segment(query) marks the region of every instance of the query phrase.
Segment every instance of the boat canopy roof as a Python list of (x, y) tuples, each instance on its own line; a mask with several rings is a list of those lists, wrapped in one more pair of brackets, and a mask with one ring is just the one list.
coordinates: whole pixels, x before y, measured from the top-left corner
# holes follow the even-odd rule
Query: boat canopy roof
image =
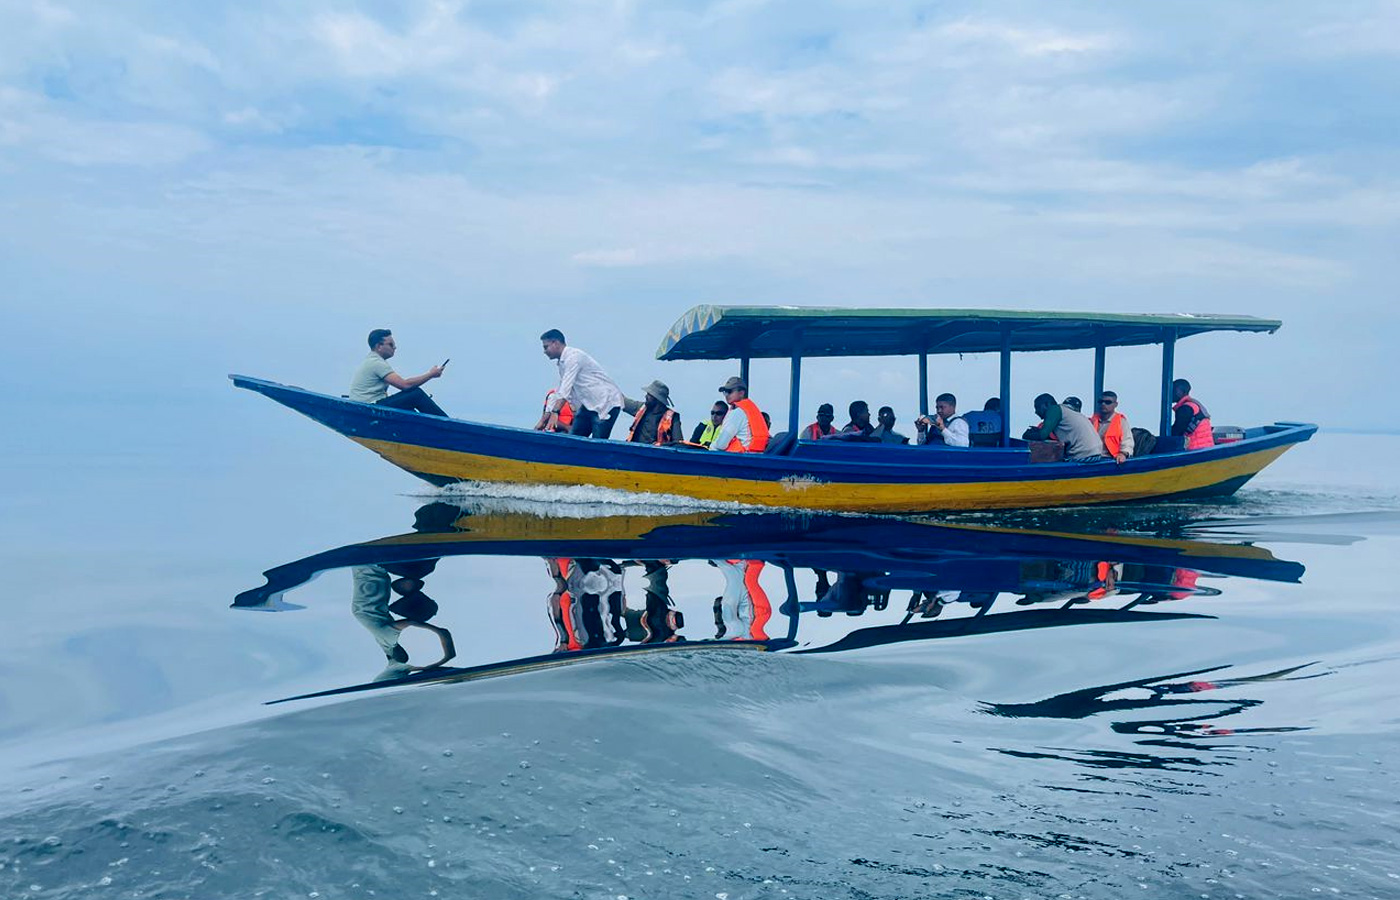
[(1050, 312), (962, 309), (717, 306), (699, 305), (686, 312), (669, 330), (656, 354), (660, 360), (716, 360), (742, 358), (789, 358), (796, 352), (803, 357), (868, 356), (994, 352), (1002, 350), (1004, 334), (1012, 351), (1038, 351), (1146, 345), (1212, 331), (1275, 332), (1282, 322), (1246, 316), (1186, 314), (1153, 314)]

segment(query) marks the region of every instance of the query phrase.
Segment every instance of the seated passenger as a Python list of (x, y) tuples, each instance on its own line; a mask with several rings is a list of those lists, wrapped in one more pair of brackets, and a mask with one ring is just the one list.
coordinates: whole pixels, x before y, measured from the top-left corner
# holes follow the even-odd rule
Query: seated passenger
[(1087, 418), (1069, 408), (1057, 403), (1049, 393), (1036, 396), (1034, 403), (1035, 412), (1042, 417), (1041, 425), (1029, 427), (1023, 435), (1024, 439), (1041, 441), (1058, 440), (1064, 444), (1066, 460), (1089, 461), (1104, 457), (1105, 453), (1103, 442)]
[(937, 396), (935, 403), (935, 415), (931, 417), (921, 417), (915, 422), (919, 432), (919, 444), (938, 444), (954, 447), (967, 448), (970, 444), (969, 426), (966, 421), (956, 413), (956, 397), (949, 392)]
[[(568, 433), (572, 427), (573, 417), (572, 407), (565, 401), (559, 406), (557, 424), (553, 430), (557, 433)], [(546, 430), (551, 417), (551, 408), (556, 389), (550, 389), (546, 395), (541, 417), (533, 428), (538, 431)]]
[(1209, 413), (1201, 403), (1190, 396), (1191, 384), (1185, 379), (1177, 379), (1172, 383), (1174, 419), (1171, 429), (1171, 435), (1185, 438), (1185, 450), (1200, 449), (1214, 446), (1214, 438)]
[(909, 438), (893, 430), (896, 420), (892, 407), (884, 406), (879, 409), (878, 414), (879, 425), (871, 431), (871, 436), (879, 439), (882, 443), (897, 444), (909, 444)]
[(1082, 400), (1076, 396), (1068, 396), (1062, 401), (1062, 405), (1066, 406), (1074, 411), (1082, 414)]
[(831, 403), (823, 403), (818, 408), (816, 415), (816, 421), (805, 428), (802, 434), (803, 439), (815, 440), (835, 434), (836, 430), (833, 425), (834, 417), (834, 409)]
[(965, 415), (962, 420), (968, 425), (970, 446), (998, 446), (1003, 430), (1003, 422), (1000, 410), (1000, 397), (992, 397), (986, 401), (982, 410), (975, 410)]
[(679, 417), (671, 407), (668, 386), (659, 381), (654, 381), (645, 387), (645, 402), (636, 412), (627, 440), (633, 442), (658, 445), (679, 443), (683, 432)]
[(769, 439), (769, 431), (761, 412), (753, 401), (748, 398), (746, 384), (740, 377), (731, 377), (718, 390), (725, 395), (729, 408), (719, 431), (709, 449), (715, 451), (762, 453), (766, 449)]
[(871, 425), (868, 404), (862, 400), (855, 400), (849, 406), (850, 422), (841, 431), (841, 435), (855, 435), (869, 437), (875, 428)]
[(1099, 399), (1098, 410), (1089, 420), (1103, 440), (1106, 452), (1121, 464), (1134, 454), (1134, 438), (1126, 416), (1118, 411), (1118, 396), (1114, 391), (1104, 390)]
[(690, 442), (708, 448), (710, 447), (722, 424), (728, 409), (727, 404), (718, 400), (712, 407), (708, 421), (698, 424), (691, 435)]
[[(387, 361), (396, 354), (396, 343), (390, 329), (373, 329), (368, 336), (369, 353), (355, 373), (347, 396), (350, 400), (445, 417), (445, 413), (420, 386), (442, 375), (444, 363), (433, 367), (423, 374), (406, 378), (397, 374)], [(398, 390), (390, 396), (387, 389), (392, 386)]]

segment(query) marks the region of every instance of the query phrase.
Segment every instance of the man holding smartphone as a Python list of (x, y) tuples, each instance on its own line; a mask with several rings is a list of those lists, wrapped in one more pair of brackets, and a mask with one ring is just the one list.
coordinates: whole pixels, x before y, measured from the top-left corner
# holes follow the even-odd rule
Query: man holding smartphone
[[(447, 361), (431, 368), (423, 374), (407, 378), (398, 375), (387, 362), (396, 353), (396, 343), (389, 329), (375, 329), (367, 335), (370, 352), (354, 375), (348, 396), (351, 400), (445, 417), (448, 416), (420, 386), (441, 376)], [(387, 389), (392, 386), (399, 392), (390, 396)]]

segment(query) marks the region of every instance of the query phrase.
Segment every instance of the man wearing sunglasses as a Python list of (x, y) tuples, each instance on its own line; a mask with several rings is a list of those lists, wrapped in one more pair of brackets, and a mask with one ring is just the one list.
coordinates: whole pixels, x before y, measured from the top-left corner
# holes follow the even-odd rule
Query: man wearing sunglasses
[(722, 401), (717, 401), (712, 407), (708, 421), (697, 424), (691, 436), (690, 443), (709, 448), (720, 429), (728, 410), (728, 404)]
[(1134, 441), (1131, 429), (1125, 415), (1118, 411), (1118, 395), (1112, 391), (1105, 390), (1100, 395), (1096, 412), (1089, 420), (1102, 439), (1107, 453), (1120, 465), (1134, 454)]

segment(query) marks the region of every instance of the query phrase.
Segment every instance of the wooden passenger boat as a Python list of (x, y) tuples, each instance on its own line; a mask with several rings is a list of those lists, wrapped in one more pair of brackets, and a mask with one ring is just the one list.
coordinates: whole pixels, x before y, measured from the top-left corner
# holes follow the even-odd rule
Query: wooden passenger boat
[(814, 357), (914, 355), (919, 359), (920, 411), (928, 411), (927, 356), (940, 354), (999, 353), (1002, 410), (1010, 410), (1012, 354), (1027, 351), (1093, 349), (1095, 397), (1102, 388), (1106, 351), (1112, 347), (1161, 345), (1162, 385), (1159, 434), (1169, 432), (1175, 341), (1214, 331), (1273, 333), (1280, 321), (1238, 316), (1011, 312), (1007, 311), (696, 306), (670, 329), (656, 356), (662, 360), (737, 360), (746, 382), (751, 358), (787, 358), (792, 362), (788, 427), (763, 454), (715, 453), (583, 438), (432, 416), (361, 403), (241, 375), (230, 376), (236, 386), (256, 391), (330, 428), (436, 486), (465, 481), (523, 485), (581, 485), (715, 501), (824, 511), (890, 513), (1027, 508), (1229, 496), (1286, 450), (1316, 433), (1315, 424), (1279, 423), (1244, 429), (1242, 439), (1190, 451), (1168, 449), (1124, 462), (1031, 462), (1028, 447), (1002, 430), (997, 446), (962, 449), (798, 440), (802, 361)]

